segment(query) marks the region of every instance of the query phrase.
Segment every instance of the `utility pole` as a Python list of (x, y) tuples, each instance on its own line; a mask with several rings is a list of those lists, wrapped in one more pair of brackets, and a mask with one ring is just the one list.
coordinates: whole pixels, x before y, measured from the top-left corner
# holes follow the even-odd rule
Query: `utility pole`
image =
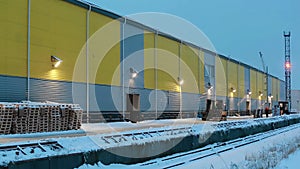
[(291, 106), (291, 68), (290, 51), (290, 38), (291, 34), (289, 31), (288, 33), (284, 32), (283, 33), (285, 40), (285, 83), (286, 91), (285, 89), (286, 95), (286, 100), (288, 103), (289, 104), (288, 109), (290, 112)]

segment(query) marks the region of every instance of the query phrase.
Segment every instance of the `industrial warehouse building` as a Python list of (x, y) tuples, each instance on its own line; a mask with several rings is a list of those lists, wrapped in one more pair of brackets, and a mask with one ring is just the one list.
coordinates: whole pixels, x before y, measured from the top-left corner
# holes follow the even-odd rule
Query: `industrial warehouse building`
[[(26, 0), (21, 1), (0, 1), (1, 22), (0, 41), (1, 54), (0, 71), (0, 102), (14, 102), (26, 100), (43, 102), (48, 101), (64, 103), (78, 103), (85, 111), (85, 117), (91, 122), (101, 121), (105, 118), (111, 121), (126, 118), (131, 115), (138, 116), (144, 119), (169, 118), (180, 117), (187, 118), (205, 110), (207, 100), (218, 101), (230, 112), (249, 113), (258, 109), (262, 109), (266, 101), (274, 105), (280, 100), (285, 100), (285, 85), (283, 81), (269, 74), (267, 79), (263, 72), (253, 67), (202, 48), (113, 13), (75, 0)], [(56, 67), (59, 61), (60, 66)]]

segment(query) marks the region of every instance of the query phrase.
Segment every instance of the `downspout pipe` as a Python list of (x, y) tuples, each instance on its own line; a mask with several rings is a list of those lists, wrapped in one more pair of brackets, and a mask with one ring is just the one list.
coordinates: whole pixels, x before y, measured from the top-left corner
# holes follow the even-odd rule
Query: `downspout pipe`
[(89, 117), (90, 119), (89, 112), (89, 89), (90, 91), (89, 86), (89, 35), (90, 23), (90, 19), (91, 5), (90, 4), (86, 4), (89, 6), (89, 10), (87, 11), (86, 22), (86, 107), (87, 119), (87, 123), (89, 123)]
[[(179, 77), (181, 80), (182, 76), (181, 69), (181, 65), (182, 55), (181, 57), (182, 53), (182, 47), (183, 43), (184, 42), (180, 41), (179, 54)], [(180, 84), (179, 83), (180, 87), (180, 104), (179, 106), (181, 107), (179, 107), (180, 111), (179, 109), (180, 113), (180, 117), (182, 120), (182, 85)]]
[(125, 58), (125, 48), (124, 50), (125, 46), (125, 27), (127, 20), (127, 19), (128, 18), (124, 17), (124, 21), (122, 25), (122, 112), (123, 120), (125, 120), (125, 66), (124, 62)]
[(31, 23), (31, 0), (28, 0), (28, 11), (27, 18), (28, 16), (27, 20), (28, 24), (27, 22), (27, 101), (31, 100), (30, 99), (30, 73), (31, 75), (30, 70), (30, 61), (31, 57), (30, 55), (31, 51), (30, 51), (31, 35), (31, 29), (30, 31)]
[(157, 82), (158, 77), (158, 73), (157, 58), (157, 45), (158, 47), (157, 43), (158, 35), (158, 30), (156, 30), (155, 33), (154, 41), (155, 55), (154, 57), (155, 61), (155, 105), (156, 119), (158, 119), (158, 80)]

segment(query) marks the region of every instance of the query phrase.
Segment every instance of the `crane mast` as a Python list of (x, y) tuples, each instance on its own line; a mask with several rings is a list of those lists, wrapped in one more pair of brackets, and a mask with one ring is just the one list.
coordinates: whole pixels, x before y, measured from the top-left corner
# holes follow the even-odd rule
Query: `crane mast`
[(284, 32), (283, 35), (284, 35), (285, 43), (285, 85), (286, 91), (285, 89), (286, 97), (286, 101), (287, 101), (289, 105), (288, 108), (290, 112), (291, 106), (291, 68), (290, 51), (290, 38), (291, 34), (289, 31), (288, 33)]
[(259, 55), (261, 59), (263, 70), (265, 75), (264, 82), (264, 92), (265, 90), (264, 94), (265, 92), (266, 102), (264, 103), (268, 103), (268, 95), (269, 97), (268, 90), (268, 67), (266, 66), (264, 61), (262, 52), (259, 52)]

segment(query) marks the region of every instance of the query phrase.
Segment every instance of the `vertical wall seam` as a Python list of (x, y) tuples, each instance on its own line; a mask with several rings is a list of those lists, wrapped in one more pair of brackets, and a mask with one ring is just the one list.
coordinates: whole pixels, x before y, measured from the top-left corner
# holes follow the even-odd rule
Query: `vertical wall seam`
[(180, 112), (180, 117), (182, 120), (182, 83), (181, 85), (179, 81), (184, 80), (182, 79), (181, 70), (181, 59), (182, 55), (181, 57), (182, 51), (182, 41), (180, 42), (179, 53), (179, 78), (178, 80), (180, 89), (179, 93), (180, 91), (180, 101), (179, 99), (180, 104), (179, 106)]
[(228, 89), (229, 91), (228, 87), (229, 88), (228, 82), (229, 83), (228, 77), (229, 71), (228, 73), (228, 68), (229, 56), (228, 59), (226, 61), (226, 99), (227, 111), (230, 110), (229, 100), (229, 96), (228, 96), (229, 94)]
[(156, 107), (155, 106), (156, 119), (158, 119), (158, 93), (157, 95), (158, 91), (158, 81), (157, 83), (158, 75), (157, 59), (157, 44), (158, 34), (158, 30), (157, 30), (154, 37), (154, 46), (155, 54), (154, 52), (155, 57), (154, 55), (155, 63), (154, 62), (155, 66), (155, 105)]
[(87, 119), (87, 123), (89, 123), (89, 36), (90, 22), (90, 18), (91, 6), (92, 5), (88, 4), (89, 6), (89, 10), (87, 11), (86, 22), (86, 103)]
[(30, 57), (31, 51), (30, 51), (31, 35), (31, 29), (30, 31), (31, 23), (31, 0), (28, 0), (28, 11), (27, 16), (28, 14), (27, 23), (28, 21), (27, 26), (28, 26), (27, 29), (27, 99), (29, 102), (30, 98), (30, 73), (31, 75), (30, 68), (30, 61), (31, 55)]
[(125, 120), (125, 62), (124, 64), (125, 56), (125, 26), (127, 19), (126, 21), (126, 17), (124, 17), (124, 21), (122, 27), (122, 112), (123, 120)]
[(239, 113), (240, 111), (240, 94), (239, 96), (240, 92), (239, 89), (240, 91), (240, 76), (239, 78), (240, 74), (240, 64), (241, 63), (237, 64), (237, 87), (236, 92), (237, 90), (237, 98), (236, 96), (237, 100), (237, 107)]

